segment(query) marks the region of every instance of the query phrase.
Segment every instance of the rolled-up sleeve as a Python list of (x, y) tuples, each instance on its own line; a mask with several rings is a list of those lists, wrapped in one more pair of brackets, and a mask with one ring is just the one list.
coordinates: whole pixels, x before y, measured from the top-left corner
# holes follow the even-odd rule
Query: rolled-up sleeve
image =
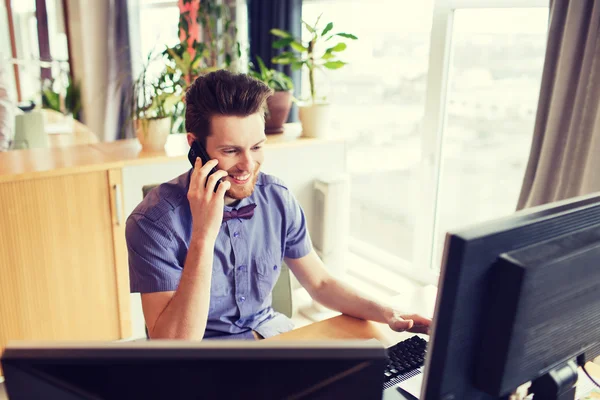
[(305, 214), (297, 200), (290, 191), (287, 191), (286, 202), (287, 209), (286, 214), (287, 227), (286, 227), (285, 250), (285, 257), (295, 259), (306, 256), (312, 249), (312, 243), (307, 228)]
[(177, 247), (171, 234), (165, 229), (142, 215), (134, 214), (129, 217), (126, 224), (126, 239), (128, 252), (130, 287), (132, 293), (144, 293), (168, 291), (175, 291), (179, 283), (183, 267), (177, 259)]

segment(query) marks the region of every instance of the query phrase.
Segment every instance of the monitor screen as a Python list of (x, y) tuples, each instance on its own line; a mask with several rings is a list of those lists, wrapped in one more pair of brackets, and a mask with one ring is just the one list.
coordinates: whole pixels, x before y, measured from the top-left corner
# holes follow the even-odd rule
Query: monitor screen
[(9, 399), (53, 398), (68, 399), (222, 399), (226, 398), (277, 399), (381, 398), (384, 368), (386, 361), (385, 349), (377, 342), (354, 341), (310, 342), (291, 342), (205, 341), (197, 342), (175, 341), (141, 341), (101, 343), (80, 342), (74, 343), (48, 342), (44, 343), (16, 342), (8, 344), (2, 359)]

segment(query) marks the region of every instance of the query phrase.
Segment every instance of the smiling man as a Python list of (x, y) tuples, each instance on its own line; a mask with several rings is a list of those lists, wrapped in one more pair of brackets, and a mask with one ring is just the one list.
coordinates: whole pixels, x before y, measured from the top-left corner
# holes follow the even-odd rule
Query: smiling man
[[(415, 315), (403, 315), (398, 311), (361, 296), (329, 274), (311, 246), (303, 210), (283, 182), (259, 171), (264, 159), (264, 114), (267, 98), (273, 93), (266, 85), (247, 76), (218, 71), (198, 78), (186, 93), (186, 128), (190, 147), (194, 140), (203, 145), (212, 159), (204, 165), (198, 158), (194, 167), (188, 172), (150, 192), (127, 220), (126, 233), (129, 256), (131, 291), (141, 293), (145, 321), (151, 338), (192, 339), (214, 338), (225, 339), (252, 339), (277, 335), (293, 328), (291, 320), (271, 308), (272, 292), (284, 260), (292, 272), (315, 300), (330, 308), (355, 317), (387, 323), (392, 329), (426, 333), (431, 320)], [(214, 166), (219, 170), (208, 178), (208, 173)], [(219, 178), (223, 182), (214, 190)]]

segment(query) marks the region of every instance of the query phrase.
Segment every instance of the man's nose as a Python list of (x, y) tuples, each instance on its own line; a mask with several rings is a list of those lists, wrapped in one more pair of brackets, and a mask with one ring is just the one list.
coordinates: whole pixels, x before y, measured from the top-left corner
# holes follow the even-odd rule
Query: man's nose
[(251, 153), (249, 152), (244, 152), (241, 159), (237, 166), (241, 171), (248, 172), (253, 172), (255, 163)]

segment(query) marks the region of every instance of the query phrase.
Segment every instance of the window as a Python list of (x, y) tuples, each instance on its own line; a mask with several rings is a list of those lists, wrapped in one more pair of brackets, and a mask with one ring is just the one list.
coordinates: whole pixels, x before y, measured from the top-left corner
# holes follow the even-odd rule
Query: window
[(515, 211), (528, 158), (532, 138), (546, 44), (548, 9), (461, 9), (454, 12), (452, 44), (446, 111), (446, 123), (443, 131), (439, 188), (436, 212), (436, 238), (434, 263), (440, 263), (445, 231), (507, 215)]
[[(344, 137), (348, 143), (348, 166), (351, 177), (351, 236), (356, 241), (381, 250), (407, 262), (412, 262), (414, 253), (415, 227), (417, 220), (419, 192), (418, 188), (421, 154), (420, 123), (424, 113), (431, 18), (431, 1), (417, 2), (404, 2), (403, 12), (398, 12), (395, 0), (362, 1), (358, 0), (316, 1), (304, 0), (302, 12), (305, 21), (312, 25), (322, 12), (321, 29), (330, 21), (334, 22), (333, 31), (352, 33), (358, 37), (358, 41), (347, 41), (348, 49), (340, 54), (340, 58), (350, 64), (338, 70), (329, 71), (317, 78), (317, 84), (325, 87), (324, 91), (332, 105), (331, 114), (335, 116), (331, 126), (332, 134)], [(303, 86), (309, 80), (303, 76)]]
[(515, 210), (529, 153), (544, 58), (548, 17), (547, 1), (525, 0), (521, 8), (505, 8), (502, 1), (439, 0), (425, 3), (391, 0), (368, 2), (356, 0), (303, 0), (303, 19), (311, 24), (323, 12), (323, 22), (334, 21), (334, 30), (349, 31), (360, 39), (350, 43), (342, 58), (351, 64), (320, 77), (325, 80), (334, 117), (332, 132), (349, 140), (348, 165), (351, 176), (351, 250), (392, 269), (407, 272), (419, 280), (435, 283), (446, 231), (509, 214)]
[[(38, 31), (35, 0), (12, 1), (11, 6), (14, 27), (15, 43), (17, 54), (17, 60), (11, 60), (10, 65), (14, 62), (18, 65), (21, 100), (26, 101), (32, 100), (39, 103), (42, 88), (40, 73)], [(46, 0), (46, 5), (48, 28), (48, 37), (50, 48), (50, 54), (55, 62), (44, 64), (51, 68), (53, 79), (68, 71), (68, 50), (67, 39), (64, 27), (62, 2), (58, 0)], [(12, 59), (11, 44), (8, 27), (8, 14), (5, 6), (0, 6), (0, 19), (6, 27), (2, 29), (0, 58)], [(16, 84), (13, 88), (12, 98), (17, 99)]]
[(160, 2), (155, 0), (142, 0), (140, 5), (139, 14), (140, 60), (144, 60), (150, 53), (156, 54), (163, 51), (166, 46), (173, 46), (179, 43), (178, 31), (179, 15), (179, 9), (176, 1), (164, 1)]

